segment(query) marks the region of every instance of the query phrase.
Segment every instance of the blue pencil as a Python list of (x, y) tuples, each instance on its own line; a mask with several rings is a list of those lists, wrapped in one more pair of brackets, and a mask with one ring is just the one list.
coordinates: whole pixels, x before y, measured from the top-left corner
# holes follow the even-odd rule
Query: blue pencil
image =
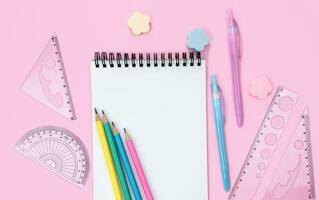
[(120, 156), (125, 170), (127, 176), (133, 192), (134, 196), (136, 200), (142, 200), (141, 194), (140, 192), (131, 166), (125, 149), (122, 139), (119, 133), (119, 132), (115, 126), (114, 122), (112, 122), (112, 127), (115, 140)]

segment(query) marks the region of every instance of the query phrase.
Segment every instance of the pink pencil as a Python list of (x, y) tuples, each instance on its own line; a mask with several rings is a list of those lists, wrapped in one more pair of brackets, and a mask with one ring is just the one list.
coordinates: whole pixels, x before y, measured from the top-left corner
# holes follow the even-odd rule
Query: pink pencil
[(138, 156), (133, 142), (126, 130), (125, 128), (124, 130), (128, 151), (131, 157), (135, 168), (141, 183), (147, 200), (153, 200), (153, 197), (148, 183), (142, 166)]

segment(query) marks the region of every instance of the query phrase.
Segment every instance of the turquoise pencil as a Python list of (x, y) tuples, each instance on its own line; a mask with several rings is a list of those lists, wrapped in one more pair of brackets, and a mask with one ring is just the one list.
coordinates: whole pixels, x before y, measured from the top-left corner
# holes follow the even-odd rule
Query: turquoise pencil
[(129, 188), (125, 175), (124, 171), (121, 165), (121, 162), (120, 157), (118, 154), (118, 153), (114, 139), (109, 121), (106, 115), (102, 109), (102, 114), (103, 114), (101, 119), (104, 125), (105, 133), (110, 149), (114, 164), (116, 171), (117, 174), (119, 179), (120, 185), (122, 189), (123, 195), (125, 200), (132, 200)]
[(135, 198), (137, 200), (142, 200), (141, 194), (140, 192), (131, 166), (125, 149), (122, 139), (119, 133), (119, 132), (115, 126), (114, 122), (112, 122), (112, 128), (115, 140), (123, 165), (124, 168), (130, 184)]

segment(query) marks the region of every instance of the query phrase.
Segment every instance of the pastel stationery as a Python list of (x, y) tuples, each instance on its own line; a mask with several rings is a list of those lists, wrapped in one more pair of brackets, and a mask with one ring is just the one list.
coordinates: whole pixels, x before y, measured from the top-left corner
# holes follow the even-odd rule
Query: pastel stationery
[(127, 148), (134, 165), (136, 173), (137, 173), (143, 189), (146, 199), (147, 200), (153, 200), (153, 196), (151, 190), (144, 172), (144, 170), (141, 163), (138, 155), (133, 141), (127, 132), (125, 128), (124, 130), (126, 143)]
[(128, 25), (134, 35), (140, 35), (140, 34), (149, 32), (151, 27), (150, 24), (150, 16), (140, 13), (142, 12), (135, 11), (132, 15), (128, 21)]
[(57, 36), (53, 35), (50, 39), (40, 56), (33, 67), (31, 71), (25, 80), (21, 88), (24, 92), (50, 108), (55, 111), (59, 113), (69, 119), (74, 120), (76, 119), (76, 117), (69, 87), (64, 66)]
[[(91, 71), (93, 107), (106, 108), (110, 118), (120, 124), (130, 128), (134, 133), (135, 144), (139, 147), (140, 157), (143, 162), (144, 170), (151, 174), (148, 180), (150, 185), (154, 186), (152, 193), (154, 199), (174, 200), (179, 199), (188, 200), (199, 199), (203, 200), (208, 199), (207, 156), (206, 111), (206, 73), (205, 60), (201, 58), (200, 53), (162, 53), (158, 54), (142, 53), (137, 54), (97, 52), (91, 63)], [(112, 199), (112, 189), (103, 166), (104, 160), (96, 132), (93, 128), (93, 144), (94, 200)], [(94, 121), (94, 114), (91, 120)]]
[(231, 65), (232, 76), (233, 90), (234, 102), (236, 115), (237, 125), (241, 127), (243, 124), (243, 113), (242, 96), (241, 92), (240, 73), (240, 34), (238, 25), (235, 19), (234, 19), (232, 11), (228, 11), (227, 15), (228, 29), (228, 40), (229, 50)]
[(117, 149), (121, 158), (122, 163), (126, 173), (128, 179), (133, 192), (134, 196), (136, 200), (142, 200), (141, 194), (140, 193), (139, 188), (136, 181), (135, 176), (134, 174), (129, 160), (120, 134), (115, 126), (114, 122), (112, 122), (112, 129), (114, 136), (115, 141), (116, 143)]
[(270, 105), (262, 123), (258, 131), (254, 141), (251, 147), (241, 170), (228, 198), (229, 200), (233, 200), (254, 199), (255, 194), (263, 178), (263, 176), (272, 157), (274, 151), (282, 134), (287, 122), (293, 111), (297, 100), (297, 94), (291, 91), (279, 86)]
[(131, 198), (130, 192), (126, 179), (124, 171), (121, 164), (120, 156), (117, 149), (116, 144), (114, 140), (113, 133), (108, 119), (106, 115), (102, 109), (102, 117), (101, 119), (104, 125), (104, 128), (106, 136), (110, 149), (112, 157), (115, 167), (117, 175), (119, 179), (120, 184), (123, 194), (124, 199), (126, 200), (130, 200)]
[(230, 185), (229, 168), (227, 152), (225, 137), (224, 124), (223, 102), (222, 95), (220, 88), (218, 84), (216, 75), (212, 75), (211, 78), (211, 88), (212, 96), (213, 100), (212, 100), (214, 111), (214, 117), (216, 130), (217, 140), (219, 155), (221, 169), (224, 187), (225, 191), (229, 192), (230, 188)]
[(268, 188), (263, 200), (303, 200), (310, 199), (314, 200), (316, 195), (315, 194), (314, 179), (312, 159), (311, 140), (310, 128), (309, 119), (308, 108), (306, 108), (303, 113), (301, 117), (295, 130), (294, 134), (291, 139), (290, 143), (276, 171), (271, 183)]
[(71, 132), (68, 130), (63, 128), (52, 126), (47, 126), (36, 128), (28, 132), (19, 140), (15, 146), (16, 150), (37, 163), (45, 167), (52, 172), (58, 175), (78, 187), (82, 188), (86, 182), (89, 170), (89, 161), (87, 152), (85, 147), (81, 140)]
[(198, 28), (193, 31), (189, 32), (187, 35), (187, 46), (191, 49), (193, 49), (199, 52), (204, 50), (204, 49), (209, 42), (209, 39), (207, 35), (203, 29)]
[[(103, 124), (98, 115), (97, 111), (95, 109), (95, 113), (96, 127), (99, 137), (101, 148), (103, 152), (104, 157), (107, 167), (109, 175), (108, 173), (108, 175), (110, 178), (114, 192), (111, 194), (115, 195), (111, 199), (122, 200), (123, 198), (120, 183), (117, 176), (110, 148), (107, 140), (106, 135)], [(104, 174), (103, 174), (105, 179), (108, 176)]]
[(270, 79), (266, 76), (260, 76), (250, 81), (249, 92), (250, 95), (259, 99), (264, 99), (269, 95), (270, 95), (273, 90), (273, 85)]

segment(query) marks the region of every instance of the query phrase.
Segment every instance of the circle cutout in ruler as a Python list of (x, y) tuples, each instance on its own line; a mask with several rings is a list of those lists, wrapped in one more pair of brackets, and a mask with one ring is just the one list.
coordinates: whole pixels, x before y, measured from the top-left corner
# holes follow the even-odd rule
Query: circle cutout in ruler
[(15, 149), (27, 157), (31, 159), (45, 167), (56, 174), (62, 177), (66, 180), (81, 188), (83, 187), (87, 179), (89, 168), (89, 161), (87, 152), (85, 147), (81, 140), (71, 132), (67, 129), (51, 126), (47, 126), (43, 127), (37, 128), (26, 133), (16, 144)]

